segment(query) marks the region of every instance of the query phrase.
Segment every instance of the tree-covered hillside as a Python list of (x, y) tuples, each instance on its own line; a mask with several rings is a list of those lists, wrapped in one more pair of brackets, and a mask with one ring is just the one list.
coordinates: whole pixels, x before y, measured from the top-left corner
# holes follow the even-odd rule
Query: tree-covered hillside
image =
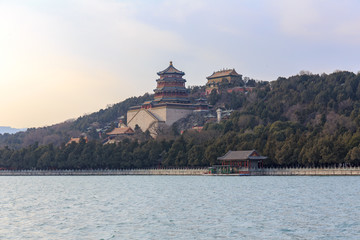
[(276, 81), (272, 82), (270, 87), (258, 92), (256, 102), (247, 106), (246, 111), (259, 117), (267, 123), (279, 120), (287, 120), (300, 123), (305, 125), (311, 122), (317, 121), (317, 117), (320, 117), (325, 114), (326, 116), (332, 113), (338, 116), (348, 117), (357, 115), (358, 111), (360, 95), (360, 88), (359, 84), (360, 76), (349, 72), (336, 72), (329, 75), (298, 75), (288, 78), (280, 78)]
[(360, 96), (360, 75), (348, 72), (336, 72), (329, 75), (316, 75), (310, 74), (298, 75), (288, 78), (280, 78), (269, 86), (257, 90), (253, 95), (248, 96), (240, 110), (232, 115), (230, 120), (218, 125), (210, 125), (207, 129), (217, 129), (221, 131), (221, 137), (216, 139), (213, 144), (206, 149), (205, 153), (218, 156), (229, 150), (254, 149), (269, 157), (265, 164), (275, 166), (316, 166), (346, 163), (359, 165), (360, 161), (360, 120), (359, 116)]
[(98, 134), (96, 129), (101, 129), (109, 125), (114, 125), (118, 121), (118, 117), (125, 115), (129, 107), (143, 103), (145, 101), (152, 99), (152, 95), (146, 93), (142, 96), (138, 97), (132, 97), (127, 99), (122, 102), (113, 105), (94, 113), (80, 117), (75, 120), (57, 124), (52, 126), (39, 128), (31, 128), (24, 132), (20, 132), (15, 134), (0, 134), (0, 148), (5, 146), (17, 149), (26, 147), (35, 144), (43, 145), (52, 144), (55, 146), (59, 146), (63, 143), (69, 141), (71, 137), (79, 137), (82, 133), (86, 133), (89, 138), (98, 139)]
[[(185, 131), (182, 135), (172, 130), (173, 136), (141, 141), (135, 140), (125, 140), (118, 144), (103, 145), (97, 141), (83, 142), (66, 146), (57, 147), (50, 145), (41, 146), (36, 144), (19, 150), (4, 148), (0, 150), (0, 167), (10, 168), (124, 168), (161, 166), (168, 167), (180, 167), (207, 166), (216, 163), (216, 158), (225, 154), (229, 150), (242, 150), (255, 149), (269, 158), (264, 162), (265, 166), (307, 166), (360, 165), (360, 117), (359, 113), (360, 99), (360, 75), (349, 72), (337, 72), (327, 75), (302, 74), (286, 78), (280, 78), (268, 84), (260, 83), (251, 93), (227, 93), (226, 88), (222, 88), (219, 94), (213, 92), (208, 99), (216, 107), (227, 107), (235, 109), (230, 118), (219, 123), (207, 123), (201, 132), (191, 130)], [(78, 126), (88, 126), (85, 124), (81, 125), (82, 119), (78, 119)]]

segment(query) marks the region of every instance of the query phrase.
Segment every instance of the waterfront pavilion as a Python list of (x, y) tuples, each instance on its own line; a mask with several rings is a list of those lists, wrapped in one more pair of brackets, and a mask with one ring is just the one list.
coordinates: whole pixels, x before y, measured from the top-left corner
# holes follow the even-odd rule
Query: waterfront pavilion
[(244, 151), (228, 151), (224, 156), (216, 158), (221, 164), (217, 165), (213, 165), (210, 169), (211, 173), (218, 174), (241, 174), (248, 175), (252, 171), (257, 170), (263, 167), (263, 160), (268, 158), (260, 155), (257, 151), (253, 150), (248, 150)]

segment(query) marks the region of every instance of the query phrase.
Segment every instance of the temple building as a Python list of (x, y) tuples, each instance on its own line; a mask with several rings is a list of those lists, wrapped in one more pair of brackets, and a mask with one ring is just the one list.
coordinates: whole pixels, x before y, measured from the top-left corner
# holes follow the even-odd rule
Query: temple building
[(213, 73), (211, 76), (207, 77), (206, 90), (206, 95), (210, 94), (214, 88), (217, 92), (219, 84), (226, 82), (231, 83), (235, 81), (242, 80), (242, 75), (238, 74), (235, 70), (236, 69), (224, 69), (226, 70), (221, 70)]
[(106, 134), (109, 136), (109, 139), (112, 139), (118, 136), (125, 135), (130, 135), (134, 134), (134, 130), (131, 128), (125, 125), (122, 120), (120, 120), (118, 125), (119, 126), (115, 128), (110, 132)]
[(205, 98), (200, 98), (195, 100), (196, 102), (194, 106), (195, 106), (195, 110), (193, 111), (198, 112), (208, 112), (209, 110), (209, 104), (207, 103), (207, 99)]
[(249, 175), (253, 171), (263, 168), (263, 162), (267, 157), (261, 155), (255, 150), (247, 150), (245, 151), (229, 151), (223, 156), (217, 158), (221, 165), (213, 165), (210, 169), (210, 173), (221, 174), (238, 174)]
[(189, 91), (185, 88), (185, 84), (186, 80), (182, 78), (185, 74), (185, 73), (176, 69), (173, 65), (171, 61), (169, 67), (162, 71), (157, 73), (161, 77), (156, 80), (157, 84), (157, 88), (154, 90), (155, 94), (154, 98), (154, 102), (159, 103), (189, 103), (188, 95)]
[(154, 90), (154, 100), (145, 102), (141, 105), (132, 107), (127, 111), (127, 126), (135, 130), (138, 126), (143, 131), (149, 130), (151, 135), (155, 137), (157, 134), (157, 130), (163, 125), (170, 126), (178, 120), (187, 116), (196, 110), (208, 108), (203, 103), (195, 105), (191, 103), (188, 96), (189, 92), (185, 87), (186, 80), (183, 77), (185, 73), (175, 68), (170, 61), (170, 65), (164, 70), (157, 73), (159, 77), (156, 81), (158, 86)]

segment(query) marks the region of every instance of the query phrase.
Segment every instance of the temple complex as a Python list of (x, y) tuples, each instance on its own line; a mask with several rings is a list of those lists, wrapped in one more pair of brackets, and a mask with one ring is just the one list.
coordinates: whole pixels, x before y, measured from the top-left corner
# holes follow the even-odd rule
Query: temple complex
[(188, 96), (189, 92), (185, 87), (186, 80), (183, 77), (185, 73), (175, 68), (171, 61), (170, 64), (165, 70), (158, 72), (159, 79), (156, 80), (158, 86), (154, 90), (154, 100), (145, 102), (142, 105), (131, 107), (127, 113), (127, 126), (133, 129), (138, 127), (143, 131), (149, 130), (151, 134), (154, 138), (157, 134), (157, 130), (163, 125), (170, 126), (178, 120), (187, 116), (196, 110), (206, 110), (207, 106), (202, 102), (195, 104), (190, 103)]

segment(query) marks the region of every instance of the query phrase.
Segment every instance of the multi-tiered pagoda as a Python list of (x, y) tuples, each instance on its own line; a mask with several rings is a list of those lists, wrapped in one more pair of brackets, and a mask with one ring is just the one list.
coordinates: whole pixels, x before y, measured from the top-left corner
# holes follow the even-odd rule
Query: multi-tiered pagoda
[(139, 106), (135, 106), (130, 108), (127, 113), (127, 125), (133, 129), (138, 127), (143, 131), (149, 130), (152, 136), (156, 136), (158, 130), (161, 126), (165, 125), (169, 126), (180, 119), (187, 116), (195, 111), (202, 111), (208, 108), (207, 104), (200, 103), (196, 104), (191, 103), (188, 97), (189, 91), (185, 87), (186, 80), (183, 77), (185, 73), (175, 68), (170, 61), (170, 65), (164, 70), (157, 73), (160, 78), (156, 80), (157, 86), (155, 90), (154, 99), (153, 101), (148, 101)]
[(185, 87), (186, 80), (182, 78), (185, 74), (184, 72), (180, 71), (173, 66), (171, 61), (169, 67), (164, 70), (157, 73), (160, 77), (160, 78), (156, 80), (157, 84), (157, 88), (154, 90), (155, 94), (154, 98), (154, 102), (159, 103), (189, 103), (188, 95), (188, 91)]

